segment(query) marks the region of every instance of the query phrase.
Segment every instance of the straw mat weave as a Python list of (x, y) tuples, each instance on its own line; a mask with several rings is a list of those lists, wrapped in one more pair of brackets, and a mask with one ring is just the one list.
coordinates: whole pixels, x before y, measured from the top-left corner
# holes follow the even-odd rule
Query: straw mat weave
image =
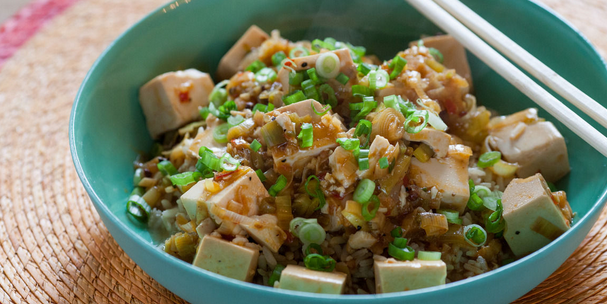
[[(164, 0), (36, 0), (35, 5), (45, 8), (44, 13), (52, 8), (53, 1), (61, 7), (53, 12), (56, 16), (47, 22), (25, 10), (0, 30), (0, 59), (8, 59), (0, 69), (0, 240), (0, 303), (185, 303), (149, 277), (127, 257), (109, 234), (91, 203), (74, 170), (68, 146), (68, 122), (71, 106), (81, 81), (94, 61), (114, 38), (150, 11), (162, 4)], [(521, 299), (518, 303), (570, 303), (579, 302), (600, 303), (607, 302), (607, 243), (606, 238), (607, 213), (604, 214), (575, 254), (550, 278)], [(569, 19), (599, 47), (603, 55), (607, 54), (607, 23), (603, 20), (607, 13), (607, 3), (603, 0), (543, 0)], [(23, 30), (23, 25), (35, 29), (35, 36), (33, 30)]]

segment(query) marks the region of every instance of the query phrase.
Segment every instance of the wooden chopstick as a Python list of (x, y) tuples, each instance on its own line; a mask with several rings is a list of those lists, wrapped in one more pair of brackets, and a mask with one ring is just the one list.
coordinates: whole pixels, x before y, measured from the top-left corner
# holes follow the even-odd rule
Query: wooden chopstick
[(590, 145), (606, 157), (607, 155), (607, 138), (531, 79), (466, 27), (433, 1), (425, 0), (406, 0), (421, 13), (461, 43), (471, 52), (545, 110), (561, 122)]
[(458, 0), (433, 0), (437, 3), (453, 16), (492, 46), (550, 88), (570, 102), (607, 129), (607, 109), (570, 83), (524, 49), (461, 2)]

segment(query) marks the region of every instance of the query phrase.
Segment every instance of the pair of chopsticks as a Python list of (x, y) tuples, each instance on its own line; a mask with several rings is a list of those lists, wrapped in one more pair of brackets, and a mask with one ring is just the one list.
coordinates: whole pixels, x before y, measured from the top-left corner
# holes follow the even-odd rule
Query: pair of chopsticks
[(602, 106), (556, 73), (458, 0), (406, 0), (421, 13), (461, 43), (466, 48), (536, 103), (602, 154), (607, 157), (607, 138), (571, 110), (516, 67), (489, 45), (490, 44), (543, 83), (602, 125), (607, 129), (607, 110)]

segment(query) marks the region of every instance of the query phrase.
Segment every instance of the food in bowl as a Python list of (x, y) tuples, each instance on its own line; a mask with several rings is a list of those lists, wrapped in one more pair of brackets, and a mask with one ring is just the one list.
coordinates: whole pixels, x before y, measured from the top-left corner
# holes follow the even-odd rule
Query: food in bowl
[(192, 69), (166, 73), (154, 78), (140, 88), (140, 101), (151, 137), (158, 141), (150, 153), (135, 160), (134, 190), (126, 205), (131, 217), (146, 224), (165, 252), (201, 268), (235, 279), (290, 290), (336, 294), (387, 293), (436, 286), (490, 271), (541, 248), (570, 228), (573, 214), (564, 191), (557, 191), (552, 184), (570, 171), (564, 139), (553, 124), (540, 118), (533, 108), (502, 117), (477, 104), (472, 92), (472, 79), (463, 47), (449, 36), (428, 37), (415, 42), (387, 62), (366, 54), (365, 48), (330, 39), (292, 42), (282, 38), (276, 29), (270, 35), (253, 25), (222, 59), (216, 73), (221, 82), (215, 85), (209, 74)]

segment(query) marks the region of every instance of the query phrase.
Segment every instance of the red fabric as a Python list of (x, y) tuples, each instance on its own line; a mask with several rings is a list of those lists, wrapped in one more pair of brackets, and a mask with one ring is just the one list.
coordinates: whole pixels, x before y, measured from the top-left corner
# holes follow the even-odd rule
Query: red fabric
[(20, 10), (13, 16), (0, 26), (0, 67), (28, 40), (48, 21), (62, 12), (78, 0), (35, 0)]

